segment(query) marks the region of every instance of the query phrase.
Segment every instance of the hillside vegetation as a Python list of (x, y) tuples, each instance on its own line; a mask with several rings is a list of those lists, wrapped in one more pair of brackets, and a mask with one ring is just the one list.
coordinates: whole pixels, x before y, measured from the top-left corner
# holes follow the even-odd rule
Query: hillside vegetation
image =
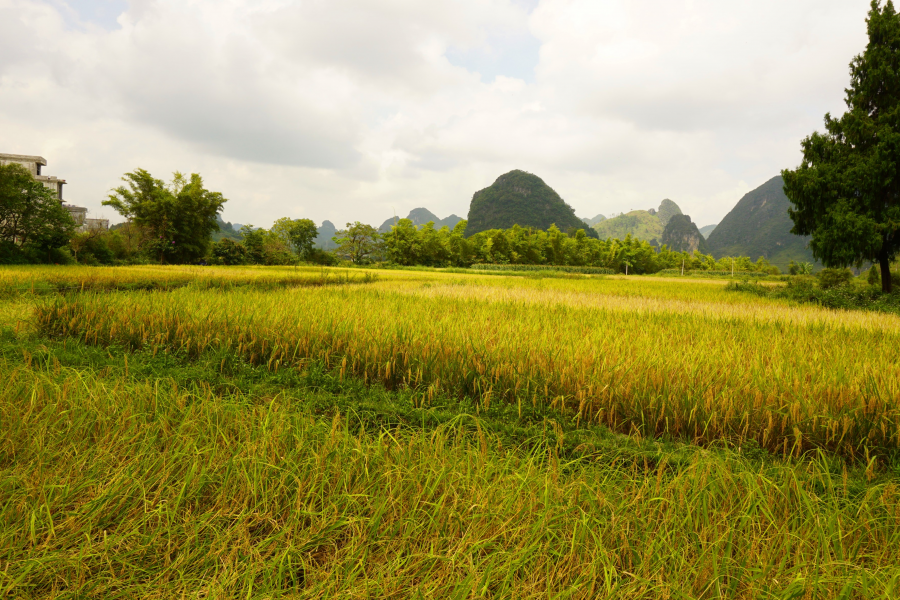
[(624, 239), (629, 235), (640, 240), (651, 241), (657, 241), (662, 235), (664, 226), (656, 214), (643, 210), (636, 210), (626, 214), (605, 220), (593, 226), (600, 239)]
[(598, 222), (592, 226), (601, 239), (615, 238), (622, 239), (629, 235), (640, 240), (646, 241), (658, 246), (666, 225), (673, 216), (683, 214), (677, 203), (665, 198), (657, 209), (637, 210)]
[(513, 170), (501, 176), (490, 186), (475, 193), (470, 204), (466, 236), (471, 236), (480, 232), (493, 229), (507, 229), (517, 225), (524, 228), (530, 227), (546, 231), (554, 224), (563, 232), (571, 230), (584, 229), (589, 236), (596, 237), (595, 233), (576, 216), (573, 209), (550, 187), (539, 176), (519, 170)]
[(754, 259), (762, 255), (771, 263), (785, 271), (791, 259), (797, 262), (814, 262), (812, 253), (807, 247), (808, 239), (791, 233), (793, 223), (788, 214), (790, 202), (784, 193), (782, 176), (776, 176), (758, 188), (746, 194), (710, 234), (707, 240), (710, 251), (714, 256), (747, 256)]
[(674, 201), (667, 199), (663, 199), (657, 211), (657, 215), (664, 228), (668, 224), (670, 219), (675, 216), (683, 214), (679, 206)]

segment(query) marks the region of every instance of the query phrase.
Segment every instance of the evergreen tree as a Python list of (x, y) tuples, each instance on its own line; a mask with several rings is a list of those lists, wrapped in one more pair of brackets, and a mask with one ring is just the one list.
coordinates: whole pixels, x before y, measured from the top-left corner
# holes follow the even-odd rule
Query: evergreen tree
[(815, 257), (830, 267), (842, 267), (874, 260), (881, 266), (882, 291), (892, 291), (890, 263), (900, 250), (900, 18), (890, 0), (881, 8), (879, 0), (872, 0), (867, 20), (869, 42), (864, 52), (851, 61), (851, 85), (846, 91), (847, 112), (839, 119), (825, 115), (826, 133), (814, 133), (802, 141), (803, 161), (797, 169), (783, 171), (784, 191), (794, 206), (788, 211), (794, 223), (793, 233), (812, 236), (810, 247)]

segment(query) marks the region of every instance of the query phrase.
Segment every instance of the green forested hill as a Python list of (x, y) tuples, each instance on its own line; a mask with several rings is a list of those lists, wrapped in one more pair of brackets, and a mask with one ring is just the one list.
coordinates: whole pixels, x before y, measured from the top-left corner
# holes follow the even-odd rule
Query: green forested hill
[(623, 239), (629, 234), (636, 238), (647, 241), (658, 240), (662, 235), (664, 227), (657, 215), (645, 210), (635, 210), (623, 215), (608, 219), (593, 225), (600, 239), (614, 238)]
[(812, 252), (806, 247), (809, 238), (798, 236), (790, 233), (793, 223), (787, 213), (790, 203), (783, 190), (783, 181), (780, 176), (776, 176), (758, 188), (746, 194), (710, 234), (707, 240), (710, 251), (715, 257), (728, 256), (749, 256), (752, 260), (762, 255), (773, 264), (784, 270), (791, 260), (802, 262), (814, 262)]
[(666, 225), (673, 216), (683, 214), (679, 206), (670, 199), (663, 199), (658, 209), (642, 210), (637, 210), (601, 221), (593, 226), (600, 239), (614, 238), (623, 239), (630, 233), (633, 237), (653, 243), (659, 243)]
[(681, 214), (673, 214), (669, 220), (662, 234), (660, 242), (665, 245), (671, 250), (682, 252), (688, 252), (692, 253), (698, 251), (704, 254), (708, 254), (707, 242), (689, 216)]
[(221, 215), (217, 214), (216, 219), (219, 226), (219, 231), (212, 234), (212, 241), (217, 242), (223, 239), (229, 239), (237, 241), (241, 241), (242, 237), (240, 231), (241, 224), (226, 222), (222, 219)]
[(490, 229), (506, 229), (516, 225), (544, 230), (555, 224), (562, 232), (571, 229), (585, 229), (589, 236), (596, 237), (596, 233), (574, 214), (574, 210), (551, 188), (539, 176), (519, 170), (514, 170), (500, 176), (491, 186), (474, 193), (468, 215), (468, 224), (465, 233), (467, 237)]

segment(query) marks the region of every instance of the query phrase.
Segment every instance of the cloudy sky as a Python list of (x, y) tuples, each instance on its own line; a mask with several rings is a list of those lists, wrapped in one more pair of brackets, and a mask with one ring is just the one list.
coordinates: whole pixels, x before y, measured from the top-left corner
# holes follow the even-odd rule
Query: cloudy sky
[(201, 173), (210, 189), (225, 193), (225, 220), (265, 226), (282, 216), (374, 223), (423, 205), (442, 218), (452, 213), (465, 217), (473, 193), (515, 167), (538, 174), (584, 217), (655, 206), (668, 196), (701, 225), (718, 222), (745, 193), (800, 162), (799, 140), (821, 126), (825, 112), (842, 113), (850, 59), (865, 48), (866, 0), (0, 0), (0, 152), (43, 155), (50, 163), (44, 172), (68, 179), (66, 198), (114, 221), (122, 220), (101, 202), (123, 174), (139, 166), (166, 180), (174, 170)]

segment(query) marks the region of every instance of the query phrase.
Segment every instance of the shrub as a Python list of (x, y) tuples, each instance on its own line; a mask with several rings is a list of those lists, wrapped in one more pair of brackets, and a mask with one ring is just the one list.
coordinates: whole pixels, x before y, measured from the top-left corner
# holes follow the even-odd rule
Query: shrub
[(825, 268), (817, 275), (819, 282), (819, 286), (823, 289), (830, 289), (840, 287), (849, 283), (853, 277), (852, 272), (846, 268), (841, 269), (835, 268)]
[(867, 277), (867, 281), (869, 285), (876, 286), (881, 286), (881, 281), (880, 270), (876, 265), (872, 265), (868, 272)]
[(213, 244), (211, 251), (214, 263), (224, 265), (238, 265), (245, 264), (248, 260), (248, 255), (247, 250), (244, 245), (227, 238), (225, 238), (220, 241)]
[(336, 256), (332, 253), (319, 248), (313, 248), (308, 254), (306, 261), (317, 265), (330, 266), (336, 265), (339, 261)]

